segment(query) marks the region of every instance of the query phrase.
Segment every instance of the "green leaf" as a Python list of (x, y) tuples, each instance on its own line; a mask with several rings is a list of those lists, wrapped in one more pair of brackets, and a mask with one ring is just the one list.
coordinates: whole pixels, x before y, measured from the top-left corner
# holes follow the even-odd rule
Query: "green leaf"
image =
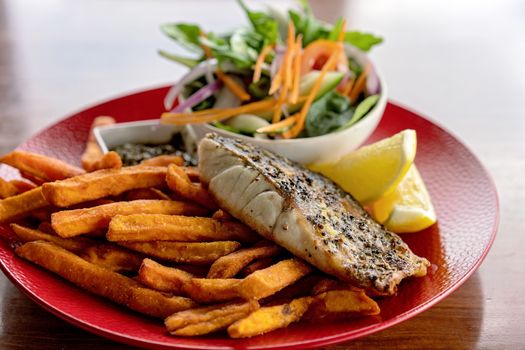
[(325, 39), (329, 36), (330, 32), (326, 25), (317, 20), (312, 14), (303, 14), (296, 12), (292, 10), (289, 10), (289, 17), (293, 22), (296, 29), (296, 34), (302, 34), (303, 38), (303, 47), (316, 40), (321, 39)]
[(355, 112), (351, 119), (346, 123), (342, 126), (340, 128), (341, 130), (349, 127), (357, 122), (367, 114), (375, 105), (379, 99), (379, 95), (373, 95), (369, 96), (359, 103), (355, 110)]
[(336, 41), (339, 35), (339, 34), (342, 30), (344, 20), (340, 17), (337, 21), (335, 25), (330, 32), (328, 36), (328, 39), (332, 41)]
[(196, 59), (189, 58), (177, 55), (167, 52), (163, 50), (159, 50), (158, 53), (163, 57), (181, 64), (190, 68), (192, 68), (196, 66), (200, 61)]
[(363, 51), (368, 51), (375, 45), (382, 43), (383, 39), (372, 34), (368, 33), (364, 33), (356, 31), (352, 31), (345, 34), (345, 42), (346, 42), (358, 48)]
[(176, 23), (161, 24), (161, 29), (163, 33), (175, 41), (180, 45), (188, 49), (197, 53), (203, 53), (199, 40), (201, 30), (199, 26), (194, 24)]
[(313, 103), (308, 112), (307, 115), (305, 127), (306, 133), (309, 137), (324, 135), (339, 129), (349, 121), (354, 114), (354, 110), (351, 106), (348, 98), (334, 91), (328, 93)]
[(250, 10), (245, 4), (242, 0), (238, 0), (239, 4), (245, 12), (252, 25), (254, 30), (263, 37), (264, 43), (265, 45), (272, 44), (276, 42), (279, 36), (279, 26), (277, 21), (268, 14), (264, 12), (255, 12)]

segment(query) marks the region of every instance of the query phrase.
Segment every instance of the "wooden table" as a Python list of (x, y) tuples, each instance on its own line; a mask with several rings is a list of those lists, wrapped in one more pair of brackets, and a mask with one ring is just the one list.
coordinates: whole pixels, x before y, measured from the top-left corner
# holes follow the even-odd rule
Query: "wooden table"
[[(322, 17), (332, 19), (343, 12), (353, 27), (382, 34), (387, 40), (371, 54), (386, 76), (391, 98), (437, 121), (463, 140), (480, 158), (495, 179), (501, 200), (501, 222), (498, 236), (491, 251), (480, 269), (458, 290), (434, 307), (409, 321), (368, 337), (336, 346), (329, 349), (375, 349), (383, 347), (391, 349), (525, 349), (525, 305), (523, 301), (525, 256), (522, 250), (525, 244), (525, 179), (525, 63), (525, 8), (520, 1), (465, 1), (439, 0), (363, 1), (335, 1), (324, 5), (319, 0), (315, 5)], [(177, 49), (158, 32), (158, 24), (167, 21), (197, 21), (207, 23), (207, 28), (218, 30), (234, 27), (244, 19), (234, 1), (114, 1), (108, 0), (84, 1), (0, 0), (0, 153), (7, 152), (27, 137), (71, 112), (96, 101), (126, 92), (169, 82), (180, 76), (182, 69), (159, 58), (155, 53), (158, 48)], [(4, 276), (0, 276), (0, 348), (5, 349), (25, 348), (110, 349), (125, 347), (75, 328), (43, 310), (18, 291)]]

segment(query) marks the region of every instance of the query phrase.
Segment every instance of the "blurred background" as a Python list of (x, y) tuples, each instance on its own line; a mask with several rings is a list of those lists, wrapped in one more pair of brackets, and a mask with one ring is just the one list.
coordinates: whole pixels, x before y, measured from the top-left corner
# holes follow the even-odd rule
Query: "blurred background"
[[(385, 76), (389, 89), (389, 98), (439, 123), (466, 143), (481, 160), (495, 179), (503, 203), (499, 238), (478, 274), (447, 301), (449, 306), (475, 295), (482, 298), (483, 307), (479, 310), (479, 305), (463, 310), (467, 315), (476, 313), (482, 319), (461, 329), (465, 337), (473, 338), (468, 348), (479, 343), (488, 348), (523, 348), (523, 338), (509, 336), (523, 331), (523, 323), (507, 314), (502, 302), (509, 306), (517, 301), (509, 293), (492, 295), (490, 291), (501, 282), (499, 266), (519, 266), (517, 248), (524, 238), (515, 238), (514, 234), (522, 234), (525, 196), (525, 109), (525, 1), (513, 0), (397, 0), (311, 0), (317, 16), (331, 21), (342, 15), (348, 19), (349, 27), (383, 36), (385, 42), (372, 50), (371, 57)], [(200, 22), (207, 29), (215, 31), (227, 30), (247, 21), (234, 0), (0, 0), (0, 154), (9, 151), (26, 138), (62, 118), (91, 104), (133, 91), (173, 83), (184, 72), (183, 68), (158, 56), (157, 49), (178, 52), (179, 48), (160, 33), (159, 24), (172, 21)], [(3, 293), (19, 303), (32, 304), (26, 300), (2, 277)], [(294, 1), (265, 1), (281, 8), (292, 5)], [(440, 309), (435, 307), (424, 315), (439, 315)], [(252, 7), (262, 7), (261, 1), (246, 1)], [(504, 296), (510, 299), (492, 304), (492, 299)], [(455, 329), (442, 333), (445, 349), (448, 334)], [(479, 294), (479, 284), (486, 294)], [(35, 307), (30, 312), (44, 312)]]

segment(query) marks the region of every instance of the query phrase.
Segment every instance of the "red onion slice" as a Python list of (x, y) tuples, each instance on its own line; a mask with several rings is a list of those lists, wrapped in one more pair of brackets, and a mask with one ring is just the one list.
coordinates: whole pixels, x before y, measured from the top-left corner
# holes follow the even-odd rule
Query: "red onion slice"
[(171, 111), (173, 113), (179, 113), (183, 112), (187, 109), (192, 107), (206, 99), (211, 96), (221, 88), (223, 84), (220, 80), (215, 80), (214, 82), (203, 87), (190, 96)]

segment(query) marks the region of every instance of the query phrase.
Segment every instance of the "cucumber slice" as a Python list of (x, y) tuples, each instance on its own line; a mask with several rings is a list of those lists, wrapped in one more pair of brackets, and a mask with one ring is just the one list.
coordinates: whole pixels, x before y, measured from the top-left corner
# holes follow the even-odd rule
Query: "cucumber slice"
[(255, 115), (249, 114), (241, 114), (231, 118), (226, 121), (225, 124), (240, 131), (240, 132), (245, 133), (252, 134), (256, 132), (256, 130), (262, 127), (270, 125), (268, 121), (262, 118)]
[[(319, 90), (314, 99), (317, 100), (328, 92), (334, 90), (344, 77), (344, 73), (340, 72), (327, 72), (321, 83)], [(299, 95), (304, 96), (308, 95), (311, 91), (321, 72), (319, 71), (311, 71), (302, 77), (299, 88)], [(296, 103), (298, 104), (288, 106), (288, 109), (290, 113), (296, 112), (298, 110), (302, 107), (303, 103)]]

